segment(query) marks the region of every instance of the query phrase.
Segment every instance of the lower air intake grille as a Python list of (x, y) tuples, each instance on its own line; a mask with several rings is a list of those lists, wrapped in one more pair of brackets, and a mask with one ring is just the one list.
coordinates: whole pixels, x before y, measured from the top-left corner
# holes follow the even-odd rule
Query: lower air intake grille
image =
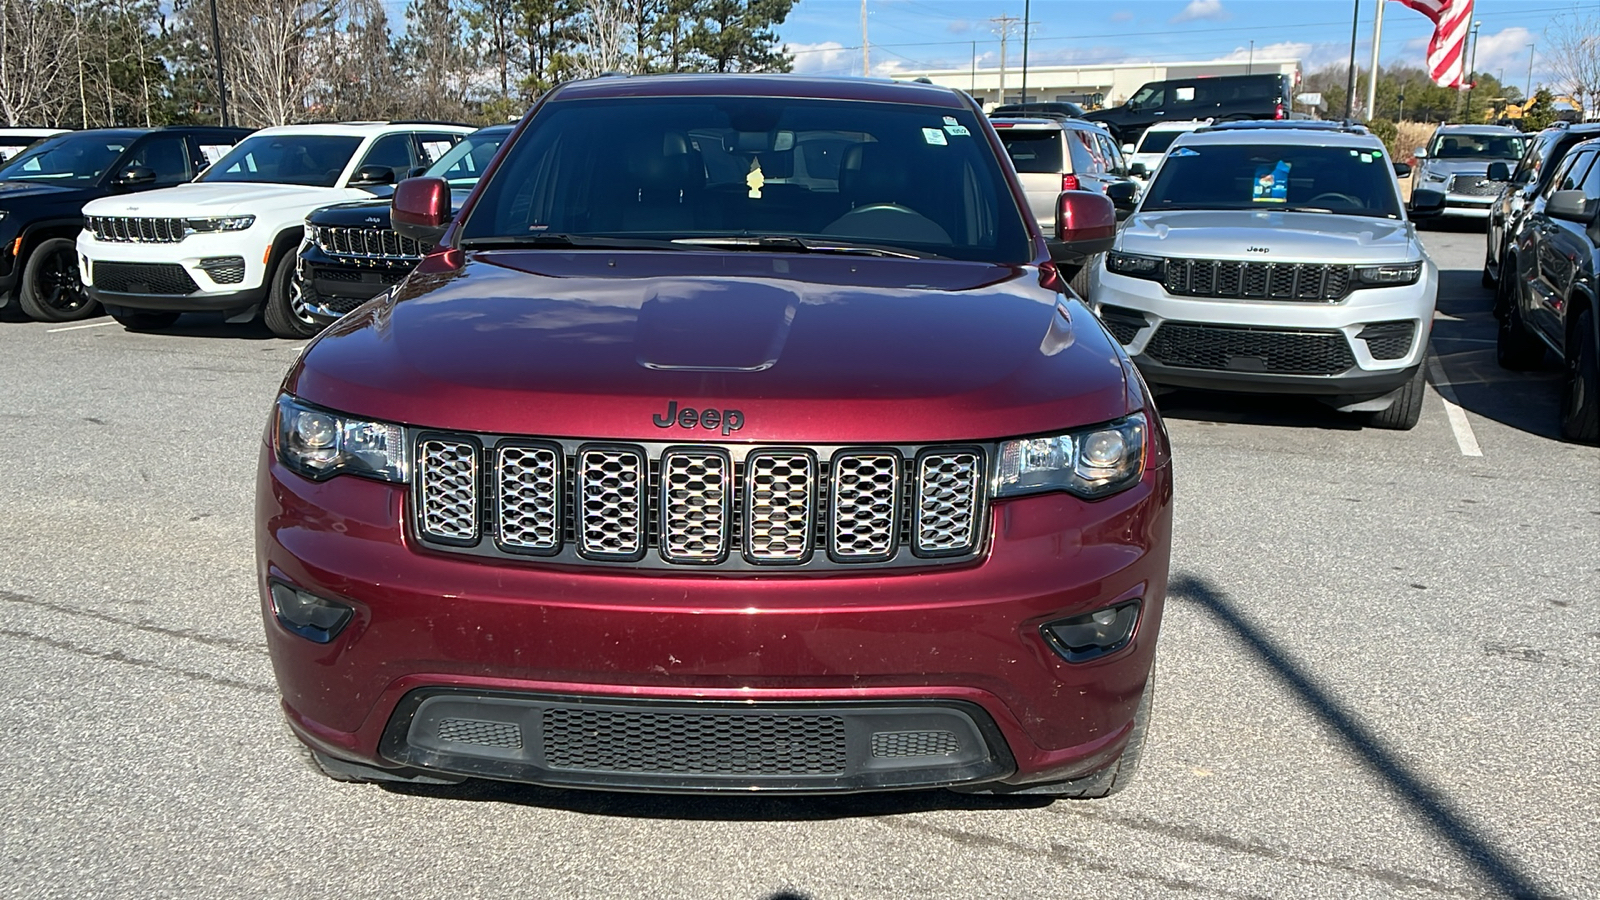
[(960, 742), (955, 732), (941, 731), (904, 731), (875, 733), (871, 740), (871, 753), (874, 758), (894, 758), (953, 755), (961, 750)]
[(118, 293), (145, 294), (182, 296), (198, 291), (198, 286), (181, 265), (175, 264), (96, 262), (92, 268), (94, 285), (97, 289)]
[(551, 709), (543, 714), (542, 735), (546, 764), (552, 769), (674, 774), (785, 775), (832, 775), (846, 771), (846, 730), (843, 716), (790, 714), (665, 713), (598, 710)]
[(469, 719), (446, 718), (439, 721), (438, 736), (441, 740), (483, 746), (510, 749), (522, 749), (521, 729), (516, 724)]
[(236, 284), (242, 282), (245, 274), (245, 261), (241, 256), (205, 258), (201, 260), (199, 266), (216, 284)]
[(1207, 325), (1168, 322), (1160, 325), (1146, 346), (1145, 354), (1159, 363), (1177, 367), (1219, 370), (1311, 375), (1333, 375), (1350, 369), (1356, 364), (1345, 335), (1338, 331), (1307, 331)]
[(1377, 360), (1391, 360), (1404, 358), (1410, 352), (1415, 332), (1415, 321), (1404, 320), (1371, 324), (1365, 327), (1356, 337), (1366, 342), (1370, 355)]

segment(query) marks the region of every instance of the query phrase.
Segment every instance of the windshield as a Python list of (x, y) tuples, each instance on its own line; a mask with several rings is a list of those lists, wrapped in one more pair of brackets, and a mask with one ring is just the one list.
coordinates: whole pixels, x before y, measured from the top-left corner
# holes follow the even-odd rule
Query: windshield
[(1000, 138), (1018, 173), (1047, 173), (1058, 174), (1063, 172), (1062, 132), (1058, 130), (1021, 130), (997, 128)]
[(1525, 139), (1518, 135), (1454, 133), (1435, 137), (1429, 152), (1434, 158), (1449, 159), (1519, 160), (1524, 153)]
[(673, 240), (738, 237), (797, 238), (903, 248), (920, 254), (1019, 264), (1032, 257), (1025, 223), (977, 118), (969, 110), (816, 99), (655, 97), (548, 103), (508, 154), (462, 225), (462, 242), (531, 241), (539, 236)]
[(236, 145), (197, 180), (201, 182), (247, 182), (334, 187), (361, 142), (360, 137), (301, 134), (252, 135)]
[(94, 182), (123, 154), (131, 140), (118, 136), (80, 134), (54, 138), (38, 144), (14, 157), (0, 169), (0, 180), (43, 180), (77, 182)]
[(1292, 209), (1377, 217), (1400, 218), (1401, 211), (1392, 167), (1381, 150), (1293, 145), (1240, 144), (1180, 146), (1166, 156), (1142, 203), (1141, 212), (1186, 209)]
[(445, 179), (453, 190), (474, 187), (484, 170), (510, 132), (503, 131), (484, 135), (476, 133), (467, 136), (452, 147), (425, 171), (425, 176)]
[(1162, 131), (1146, 130), (1135, 152), (1139, 154), (1153, 154), (1164, 153), (1181, 134), (1188, 133), (1183, 131), (1167, 130)]

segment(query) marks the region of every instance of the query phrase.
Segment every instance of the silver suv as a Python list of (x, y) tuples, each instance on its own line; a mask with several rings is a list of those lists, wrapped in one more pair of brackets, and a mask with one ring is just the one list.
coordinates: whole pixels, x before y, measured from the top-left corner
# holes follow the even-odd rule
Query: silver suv
[(1131, 201), (1138, 189), (1129, 178), (1128, 164), (1110, 132), (1103, 127), (1086, 121), (1055, 117), (1024, 117), (991, 115), (991, 121), (1013, 164), (1029, 205), (1058, 262), (1071, 262), (1061, 258), (1060, 248), (1053, 236), (1056, 232), (1057, 200), (1063, 190), (1085, 190)]
[(1481, 219), (1488, 218), (1490, 210), (1505, 184), (1504, 180), (1491, 180), (1488, 176), (1489, 165), (1498, 161), (1512, 167), (1521, 159), (1529, 138), (1517, 129), (1506, 126), (1474, 125), (1444, 125), (1437, 130), (1426, 148), (1420, 147), (1413, 152), (1418, 164), (1413, 172), (1413, 188), (1431, 190), (1446, 194), (1442, 216)]
[(1437, 293), (1438, 274), (1405, 214), (1392, 165), (1381, 142), (1363, 129), (1329, 124), (1240, 122), (1206, 128), (1178, 137), (1110, 252), (1088, 272), (1089, 300), (1153, 385), (1312, 395), (1344, 411), (1366, 413), (1377, 427), (1408, 429), (1417, 423), (1425, 388), (1423, 365)]

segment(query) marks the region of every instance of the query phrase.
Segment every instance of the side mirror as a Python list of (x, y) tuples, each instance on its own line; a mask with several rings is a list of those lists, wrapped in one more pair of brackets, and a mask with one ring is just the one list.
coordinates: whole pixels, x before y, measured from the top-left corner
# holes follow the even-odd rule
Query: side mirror
[(391, 207), (391, 223), (399, 234), (429, 246), (436, 245), (448, 227), (452, 212), (451, 194), (447, 182), (439, 178), (422, 177), (404, 180), (396, 187)]
[(1137, 177), (1149, 177), (1149, 170), (1145, 163), (1141, 162), (1134, 162), (1129, 169), (1129, 175)]
[(1402, 178), (1410, 176), (1413, 170), (1410, 164), (1402, 162), (1396, 162), (1392, 164), (1394, 172), (1397, 178)]
[(1125, 143), (1121, 145), (1121, 151), (1125, 154), (1131, 154), (1135, 152), (1135, 145), (1132, 143)]
[(134, 164), (128, 167), (119, 174), (115, 183), (121, 186), (134, 186), (152, 184), (156, 181), (156, 172), (147, 166)]
[(1583, 190), (1565, 190), (1552, 193), (1545, 207), (1546, 213), (1553, 218), (1577, 222), (1588, 223), (1593, 217)]
[(351, 187), (386, 185), (395, 183), (394, 171), (391, 167), (376, 165), (365, 165), (360, 168), (349, 183)]
[(1412, 220), (1436, 217), (1444, 212), (1446, 200), (1446, 196), (1444, 192), (1434, 190), (1420, 189), (1412, 192), (1409, 211)]
[(1496, 182), (1508, 182), (1512, 179), (1509, 167), (1505, 162), (1493, 162), (1488, 166), (1487, 175), (1488, 180)]
[(1087, 191), (1064, 191), (1057, 199), (1056, 238), (1062, 244), (1061, 251), (1069, 257), (1084, 257), (1111, 249), (1115, 242), (1117, 225), (1116, 210), (1109, 197)]
[(1427, 149), (1419, 147), (1414, 150), (1413, 155), (1414, 158), (1419, 160), (1428, 158)]
[(1135, 185), (1127, 181), (1118, 181), (1108, 184), (1106, 190), (1106, 195), (1117, 210), (1131, 210), (1136, 206), (1137, 190)]

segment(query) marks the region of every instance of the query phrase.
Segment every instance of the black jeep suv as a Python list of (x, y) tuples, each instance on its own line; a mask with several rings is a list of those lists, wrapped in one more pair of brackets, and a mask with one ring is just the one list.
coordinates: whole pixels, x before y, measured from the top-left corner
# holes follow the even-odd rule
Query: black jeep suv
[(248, 133), (249, 129), (194, 126), (150, 129), (101, 129), (66, 133), (35, 144), (0, 166), (0, 315), (17, 307), (34, 319), (54, 322), (85, 318), (97, 309), (80, 282), (74, 240), (83, 226), (81, 207), (89, 201), (112, 194), (159, 188), (187, 182)]
[(1176, 79), (1145, 83), (1124, 104), (1084, 114), (1083, 118), (1099, 123), (1110, 129), (1124, 143), (1135, 143), (1147, 127), (1158, 122), (1211, 119), (1217, 121), (1261, 119), (1304, 119), (1308, 116), (1292, 112), (1292, 79), (1286, 75), (1273, 73)]
[[(1491, 164), (1488, 169), (1488, 180), (1508, 183), (1490, 208), (1486, 232), (1486, 247), (1482, 281), (1484, 287), (1494, 289), (1500, 279), (1502, 263), (1510, 243), (1521, 228), (1522, 222), (1534, 200), (1544, 191), (1552, 175), (1572, 148), (1585, 141), (1600, 137), (1600, 123), (1571, 124), (1559, 122), (1535, 134), (1513, 172), (1503, 163)], [(1497, 314), (1504, 312), (1497, 306)]]
[(1500, 320), (1496, 357), (1503, 368), (1518, 370), (1535, 369), (1543, 363), (1547, 349), (1555, 352), (1565, 367), (1559, 424), (1563, 439), (1590, 444), (1600, 443), (1600, 316), (1595, 287), (1600, 271), (1600, 248), (1596, 235), (1597, 215), (1600, 211), (1600, 139), (1578, 144), (1550, 174), (1545, 188), (1532, 199), (1502, 261), (1496, 305)]
[[(430, 248), (397, 234), (390, 225), (391, 200), (387, 199), (341, 203), (319, 208), (306, 217), (305, 237), (300, 250), (295, 280), (291, 281), (290, 298), (292, 314), (289, 324), (293, 331), (280, 337), (309, 337), (352, 310), (403, 280)], [(458, 208), (514, 127), (510, 124), (491, 126), (469, 134), (426, 169), (412, 173), (445, 179), (451, 188), (454, 207)]]

